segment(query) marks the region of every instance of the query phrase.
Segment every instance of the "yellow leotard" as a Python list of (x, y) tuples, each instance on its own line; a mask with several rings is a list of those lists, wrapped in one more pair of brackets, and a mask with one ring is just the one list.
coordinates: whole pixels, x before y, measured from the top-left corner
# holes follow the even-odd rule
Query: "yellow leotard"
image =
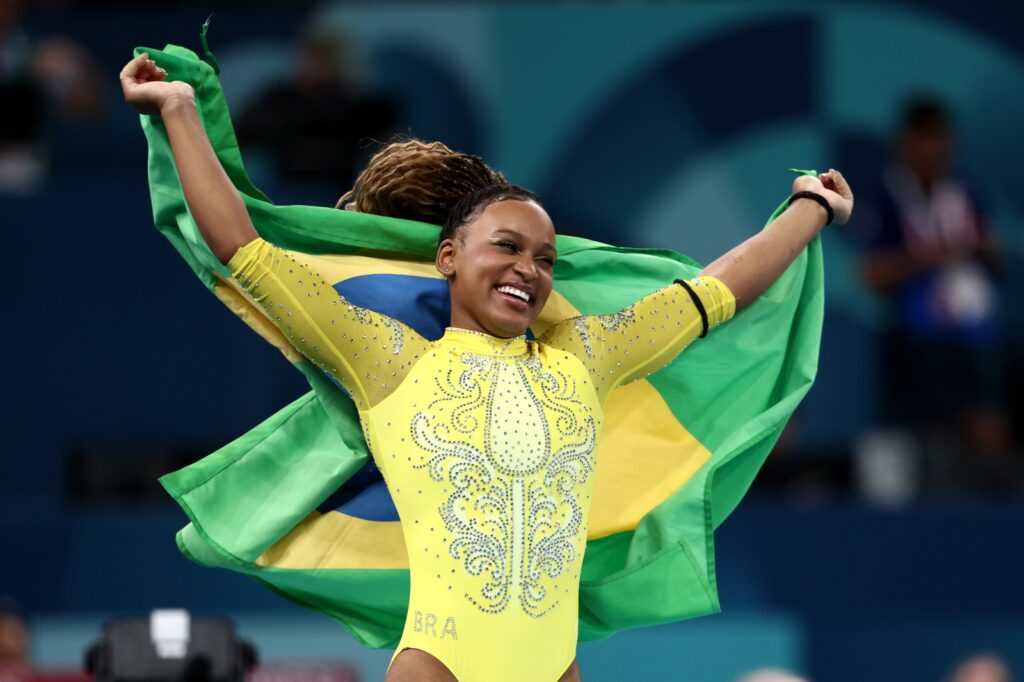
[(499, 338), (450, 327), (441, 339), (430, 342), (399, 321), (348, 303), (317, 273), (274, 246), (258, 239), (238, 251), (228, 265), (236, 279), (299, 350), (350, 393), (357, 406), (367, 443), (396, 503), (408, 552), (411, 583), (408, 616), (396, 654), (409, 647), (435, 655), (461, 682), (556, 681), (575, 658), (579, 585), (603, 400), (614, 387), (659, 369), (706, 329), (695, 300), (702, 302), (708, 329), (732, 317), (736, 300), (721, 282), (708, 276), (689, 280), (689, 289), (673, 283), (615, 314), (571, 318), (551, 327), (537, 340)]

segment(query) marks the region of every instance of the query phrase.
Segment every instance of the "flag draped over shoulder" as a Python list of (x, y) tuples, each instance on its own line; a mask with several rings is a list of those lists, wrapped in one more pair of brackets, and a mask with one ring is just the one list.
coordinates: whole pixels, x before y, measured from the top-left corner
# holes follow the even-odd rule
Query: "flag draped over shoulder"
[[(771, 288), (738, 316), (649, 378), (618, 388), (609, 396), (596, 461), (596, 483), (580, 587), (580, 638), (599, 639), (622, 629), (709, 614), (718, 610), (712, 532), (738, 504), (794, 409), (810, 387), (816, 371), (823, 313), (823, 277), (820, 244), (817, 238)], [(339, 620), (364, 644), (374, 647), (396, 646), (404, 624), (409, 590), (408, 563), (400, 524), (390, 497), (370, 459), (353, 403), (342, 390), (305, 360), (240, 292), (202, 240), (183, 198), (165, 132), (158, 117), (141, 117), (149, 145), (149, 174), (155, 223), (207, 287), (251, 327), (279, 349), (307, 377), (312, 390), (236, 440), (198, 462), (160, 479), (191, 520), (176, 538), (182, 552), (199, 563), (243, 572), (286, 598)], [(245, 172), (220, 85), (212, 68), (187, 49), (169, 45), (165, 50), (147, 50), (171, 76), (194, 85), (199, 113), (218, 157), (241, 194), (259, 234), (309, 262), (351, 302), (393, 316), (432, 340), (440, 337), (449, 317), (447, 286), (433, 268), (437, 226), (322, 207), (276, 206), (252, 185)], [(559, 236), (554, 293), (530, 332), (538, 334), (554, 322), (574, 315), (613, 313), (674, 279), (694, 276), (701, 268), (686, 257), (667, 251), (617, 248), (580, 238)]]

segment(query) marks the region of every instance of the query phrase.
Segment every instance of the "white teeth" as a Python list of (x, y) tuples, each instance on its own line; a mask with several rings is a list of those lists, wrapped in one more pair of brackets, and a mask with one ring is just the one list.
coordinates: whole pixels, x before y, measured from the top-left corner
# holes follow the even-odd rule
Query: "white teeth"
[(524, 301), (529, 302), (530, 298), (529, 294), (518, 289), (510, 286), (501, 286), (496, 289), (500, 292), (508, 294), (518, 297)]

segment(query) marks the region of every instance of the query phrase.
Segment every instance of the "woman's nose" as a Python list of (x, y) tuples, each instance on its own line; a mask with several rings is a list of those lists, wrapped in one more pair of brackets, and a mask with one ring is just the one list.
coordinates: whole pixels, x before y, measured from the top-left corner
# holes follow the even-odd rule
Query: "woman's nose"
[(531, 260), (521, 259), (516, 262), (515, 269), (526, 281), (531, 281), (537, 278), (537, 269), (536, 264)]

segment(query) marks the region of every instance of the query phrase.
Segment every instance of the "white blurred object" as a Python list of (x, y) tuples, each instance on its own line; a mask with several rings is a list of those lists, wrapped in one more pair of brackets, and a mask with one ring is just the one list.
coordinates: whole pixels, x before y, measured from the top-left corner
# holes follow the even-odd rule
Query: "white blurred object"
[(869, 431), (854, 444), (854, 475), (858, 488), (866, 500), (884, 505), (900, 505), (911, 501), (917, 489), (919, 474), (919, 446), (910, 432), (898, 429)]
[(184, 658), (186, 654), (190, 637), (190, 614), (184, 609), (158, 609), (152, 611), (150, 615), (150, 637), (160, 658)]
[(995, 654), (979, 654), (962, 661), (950, 677), (950, 682), (1012, 682), (1012, 674), (1006, 662), (999, 656)]
[(735, 682), (809, 682), (806, 678), (801, 677), (782, 669), (773, 669), (767, 668), (754, 671), (746, 674)]
[(39, 191), (45, 181), (46, 167), (46, 155), (38, 145), (32, 144), (25, 144), (0, 149), (0, 193), (8, 193), (20, 195), (28, 195)]
[(959, 263), (945, 269), (941, 274), (936, 286), (936, 303), (941, 309), (944, 318), (959, 326), (975, 325), (990, 319), (995, 311), (995, 289), (983, 269), (975, 263)]

